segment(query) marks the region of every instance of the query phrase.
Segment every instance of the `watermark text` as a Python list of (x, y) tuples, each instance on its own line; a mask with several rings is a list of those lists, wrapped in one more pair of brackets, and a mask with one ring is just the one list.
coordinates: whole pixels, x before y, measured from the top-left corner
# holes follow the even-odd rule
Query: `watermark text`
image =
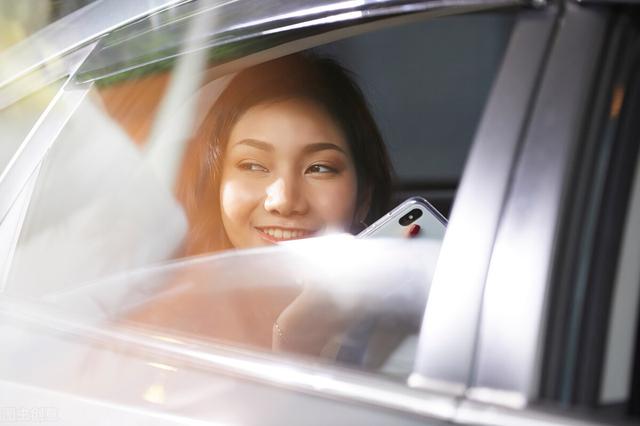
[(59, 415), (57, 407), (43, 406), (33, 406), (29, 407), (25, 406), (0, 406), (0, 424), (25, 422), (34, 423), (39, 423), (54, 422), (59, 420)]

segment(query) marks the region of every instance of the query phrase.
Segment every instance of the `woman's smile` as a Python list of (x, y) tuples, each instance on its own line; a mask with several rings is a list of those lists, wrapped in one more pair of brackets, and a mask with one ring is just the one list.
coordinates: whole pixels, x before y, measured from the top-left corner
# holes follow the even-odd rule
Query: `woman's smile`
[(308, 238), (316, 234), (316, 232), (310, 230), (297, 228), (275, 227), (268, 226), (266, 227), (255, 227), (261, 237), (267, 241), (273, 243), (304, 238)]

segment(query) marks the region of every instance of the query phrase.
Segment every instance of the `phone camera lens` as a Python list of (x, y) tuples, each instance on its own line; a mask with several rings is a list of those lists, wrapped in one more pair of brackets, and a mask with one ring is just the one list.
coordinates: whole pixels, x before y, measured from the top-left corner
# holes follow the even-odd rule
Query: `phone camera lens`
[(413, 209), (408, 213), (400, 218), (399, 220), (399, 224), (403, 226), (408, 226), (420, 217), (421, 217), (423, 213), (420, 209)]

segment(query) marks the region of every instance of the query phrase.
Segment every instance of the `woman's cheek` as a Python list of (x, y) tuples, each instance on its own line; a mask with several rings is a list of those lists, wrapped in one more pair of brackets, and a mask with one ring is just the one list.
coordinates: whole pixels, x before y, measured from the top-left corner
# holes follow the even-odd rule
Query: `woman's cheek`
[(330, 225), (339, 226), (346, 229), (352, 224), (355, 215), (357, 194), (357, 186), (354, 178), (354, 182), (337, 182), (334, 184), (315, 191), (311, 198), (311, 202), (315, 205), (315, 209), (323, 219), (326, 225)]
[(255, 185), (240, 179), (228, 178), (230, 179), (223, 179), (221, 186), (221, 206), (225, 215), (233, 220), (243, 219), (247, 218), (260, 200), (260, 190)]

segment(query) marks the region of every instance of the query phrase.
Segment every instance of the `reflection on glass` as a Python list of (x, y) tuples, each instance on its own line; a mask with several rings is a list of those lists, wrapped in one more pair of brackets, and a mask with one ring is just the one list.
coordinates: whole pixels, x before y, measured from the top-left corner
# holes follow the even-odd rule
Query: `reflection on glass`
[(172, 366), (156, 362), (149, 362), (148, 365), (164, 370), (169, 371), (177, 371), (177, 368)]
[(164, 385), (160, 384), (151, 384), (146, 390), (143, 395), (143, 399), (149, 402), (156, 404), (163, 404), (165, 401), (165, 390)]
[(12, 104), (5, 108), (0, 110), (0, 127), (3, 131), (2, 143), (0, 143), (0, 174), (2, 173), (16, 151), (61, 86), (61, 82), (56, 82)]
[(23, 0), (19, 2), (0, 2), (0, 51), (5, 49), (17, 43), (50, 23), (55, 21), (96, 0)]
[[(32, 390), (30, 396), (55, 393), (64, 396), (65, 407), (91, 399), (115, 409), (104, 414), (122, 417), (121, 406), (143, 414), (141, 418), (148, 422), (149, 416), (179, 415), (191, 419), (207, 420), (207, 424), (240, 424), (253, 423), (264, 415), (275, 416), (276, 424), (287, 423), (293, 407), (309, 403), (309, 393), (319, 392), (323, 395), (339, 399), (367, 401), (381, 406), (422, 413), (439, 418), (450, 417), (454, 407), (450, 398), (411, 390), (401, 383), (395, 383), (378, 376), (331, 368), (308, 360), (284, 358), (209, 341), (181, 338), (181, 344), (163, 342), (138, 324), (135, 330), (122, 320), (126, 306), (118, 312), (117, 301), (108, 297), (108, 287), (119, 283), (110, 280), (94, 284), (94, 288), (61, 297), (52, 305), (35, 304), (4, 298), (0, 302), (0, 335), (4, 344), (0, 356), (0, 374), (3, 378), (3, 388), (17, 391)], [(165, 267), (133, 274), (120, 284), (132, 286), (130, 294), (139, 303), (143, 287), (135, 282), (136, 275), (142, 280), (160, 278)], [(224, 256), (219, 255), (209, 258), (181, 262), (169, 268), (175, 271), (188, 269), (197, 263), (222, 266)], [(60, 421), (71, 424), (78, 410), (61, 410)], [(94, 309), (101, 305), (105, 308), (100, 315), (100, 307), (91, 314), (79, 303), (89, 302)], [(261, 249), (255, 255), (268, 257), (279, 249)], [(174, 367), (175, 371), (159, 368), (159, 364)], [(155, 303), (152, 297), (138, 307)], [(313, 400), (318, 404), (327, 401), (324, 397)], [(363, 417), (355, 424), (369, 424)], [(378, 247), (394, 250), (393, 244)]]
[[(64, 310), (97, 321), (141, 327), (154, 336), (160, 332), (178, 337), (175, 341), (195, 339), (265, 351), (283, 352), (335, 362), (404, 379), (411, 371), (417, 335), (440, 245), (438, 240), (409, 241), (380, 239), (362, 240), (345, 234), (297, 241), (279, 246), (225, 253), (144, 269), (47, 296), (47, 301)], [(285, 323), (282, 319), (290, 309), (296, 309), (296, 315), (290, 315)], [(149, 363), (155, 368), (169, 370), (155, 363)], [(280, 333), (276, 332), (278, 322), (282, 323)]]
[[(171, 258), (178, 253), (187, 227), (182, 207), (175, 198), (172, 187), (172, 162), (180, 163), (181, 151), (186, 138), (181, 129), (190, 128), (194, 114), (189, 106), (192, 85), (200, 85), (196, 77), (201, 69), (198, 55), (185, 55), (170, 80), (167, 73), (145, 75), (143, 84), (131, 87), (129, 81), (116, 86), (94, 90), (84, 100), (63, 130), (44, 161), (20, 237), (8, 278), (7, 289), (12, 294), (36, 297), (103, 276)], [(154, 114), (180, 107), (183, 116), (174, 113), (171, 126), (157, 129), (152, 126)]]
[(129, 137), (106, 113), (95, 95), (85, 98), (50, 150), (41, 169), (18, 243), (7, 284), (7, 291), (26, 296), (38, 296), (102, 276), (169, 258), (180, 244), (186, 226), (183, 213), (170, 190), (159, 179), (154, 168)]

